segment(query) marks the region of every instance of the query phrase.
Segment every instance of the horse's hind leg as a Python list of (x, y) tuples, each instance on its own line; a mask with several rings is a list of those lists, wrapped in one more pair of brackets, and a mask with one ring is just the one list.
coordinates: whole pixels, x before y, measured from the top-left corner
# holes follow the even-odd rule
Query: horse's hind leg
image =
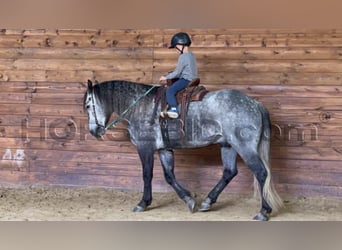
[(262, 201), (262, 204), (260, 212), (253, 219), (258, 220), (265, 221), (269, 219), (269, 215), (272, 211), (272, 209), (265, 199), (264, 194), (264, 188), (265, 184), (268, 174), (266, 168), (261, 159), (257, 153), (249, 153), (251, 154), (244, 153), (244, 155), (240, 155), (248, 167), (251, 169), (259, 184), (261, 197)]
[(218, 183), (212, 190), (204, 200), (201, 204), (199, 211), (207, 211), (211, 209), (212, 203), (213, 205), (216, 201), (219, 195), (233, 178), (237, 175), (238, 171), (237, 170), (237, 165), (236, 161), (237, 155), (236, 151), (231, 147), (227, 147), (223, 146), (221, 148), (221, 155), (223, 166), (223, 173), (222, 177)]
[(195, 201), (192, 197), (189, 191), (183, 188), (177, 181), (175, 177), (174, 170), (174, 155), (172, 150), (159, 150), (159, 155), (164, 172), (164, 176), (168, 184), (172, 186), (180, 198), (187, 204), (190, 211), (194, 213), (195, 205)]

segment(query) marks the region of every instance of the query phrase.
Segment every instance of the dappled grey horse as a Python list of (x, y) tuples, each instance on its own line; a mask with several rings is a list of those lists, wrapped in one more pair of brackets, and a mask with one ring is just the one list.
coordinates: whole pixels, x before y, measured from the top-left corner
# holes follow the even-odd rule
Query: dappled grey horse
[[(272, 211), (278, 210), (282, 205), (282, 201), (271, 183), (271, 175), (269, 163), (271, 127), (268, 111), (261, 104), (237, 90), (225, 89), (207, 93), (202, 101), (190, 102), (184, 123), (184, 134), (180, 136), (180, 119), (171, 119), (167, 121), (168, 126), (161, 126), (159, 120), (160, 106), (157, 113), (153, 112), (155, 104), (154, 97), (159, 86), (141, 84), (125, 81), (109, 81), (94, 85), (88, 80), (88, 87), (84, 97), (84, 106), (88, 114), (89, 130), (92, 135), (98, 138), (105, 134), (106, 130), (121, 121), (126, 121), (131, 141), (136, 147), (142, 164), (144, 186), (142, 199), (134, 209), (135, 213), (143, 211), (152, 203), (152, 183), (154, 159), (154, 152), (158, 151), (166, 180), (174, 189), (178, 195), (187, 205), (191, 212), (195, 211), (195, 200), (188, 191), (177, 182), (174, 172), (174, 156), (173, 149), (190, 148), (196, 148), (218, 143), (221, 148), (221, 157), (223, 164), (223, 172), (222, 177), (202, 202), (199, 207), (199, 211), (206, 211), (211, 209), (212, 205), (216, 202), (219, 195), (237, 173), (237, 156), (238, 154), (253, 173), (255, 178), (255, 183), (261, 195), (261, 210), (253, 219), (260, 220), (267, 220)], [(120, 117), (112, 123), (109, 119), (114, 112)]]

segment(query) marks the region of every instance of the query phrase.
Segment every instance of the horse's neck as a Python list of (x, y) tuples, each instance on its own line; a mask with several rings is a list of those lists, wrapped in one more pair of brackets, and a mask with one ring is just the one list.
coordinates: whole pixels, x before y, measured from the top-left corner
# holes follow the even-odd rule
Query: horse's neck
[(112, 82), (112, 86), (108, 88), (112, 91), (107, 91), (106, 95), (111, 95), (107, 98), (112, 101), (111, 102), (111, 113), (116, 113), (120, 115), (121, 114), (127, 110), (138, 97), (142, 95), (144, 91), (142, 86), (141, 85), (129, 82), (121, 81), (115, 81), (117, 82)]

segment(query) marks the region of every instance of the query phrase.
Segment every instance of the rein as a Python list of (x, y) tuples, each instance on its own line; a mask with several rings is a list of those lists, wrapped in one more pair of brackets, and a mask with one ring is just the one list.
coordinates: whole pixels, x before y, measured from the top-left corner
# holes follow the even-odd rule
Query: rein
[[(130, 106), (121, 113), (117, 119), (113, 121), (109, 124), (105, 126), (105, 130), (109, 129), (114, 127), (124, 119), (123, 117), (136, 105), (137, 105), (139, 101), (150, 93), (153, 89), (157, 87), (158, 86), (153, 86), (147, 90), (143, 95), (138, 97)], [(93, 114), (94, 114), (95, 121), (97, 125), (97, 126), (104, 127), (104, 126), (98, 123), (98, 120), (96, 115), (94, 99), (93, 100), (94, 91), (92, 94), (92, 95)]]

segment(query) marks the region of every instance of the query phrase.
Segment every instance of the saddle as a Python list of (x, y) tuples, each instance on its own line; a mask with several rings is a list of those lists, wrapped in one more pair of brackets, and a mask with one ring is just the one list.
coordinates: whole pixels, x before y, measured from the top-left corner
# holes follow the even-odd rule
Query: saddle
[[(180, 104), (180, 118), (182, 125), (180, 133), (184, 136), (184, 126), (185, 116), (188, 110), (189, 103), (193, 101), (201, 101), (205, 95), (209, 92), (204, 86), (200, 85), (200, 79), (196, 78), (188, 84), (186, 88), (180, 91), (176, 95), (177, 103)], [(166, 93), (167, 87), (171, 86), (174, 82), (179, 79), (172, 79), (167, 81), (166, 85), (158, 89), (158, 91), (155, 96), (155, 106), (153, 114), (154, 118), (160, 103), (162, 110), (160, 120), (161, 125), (166, 128), (167, 126), (168, 115), (167, 114), (168, 106), (166, 102)]]
[[(187, 111), (189, 103), (193, 101), (201, 101), (203, 98), (208, 92), (204, 86), (199, 86), (200, 82), (200, 78), (196, 78), (188, 84), (187, 88), (184, 89), (180, 91), (176, 94), (177, 103), (180, 104), (180, 118), (183, 122)], [(161, 93), (159, 93), (159, 98), (157, 98), (158, 94), (157, 95), (155, 99), (157, 105), (159, 101), (160, 102), (162, 107), (162, 113), (161, 111), (162, 118), (168, 118), (167, 114), (168, 106), (166, 102), (166, 93), (167, 87), (171, 86), (174, 82), (178, 80), (179, 79), (173, 79), (171, 80), (167, 80), (166, 87), (164, 85), (164, 88), (160, 88)]]

